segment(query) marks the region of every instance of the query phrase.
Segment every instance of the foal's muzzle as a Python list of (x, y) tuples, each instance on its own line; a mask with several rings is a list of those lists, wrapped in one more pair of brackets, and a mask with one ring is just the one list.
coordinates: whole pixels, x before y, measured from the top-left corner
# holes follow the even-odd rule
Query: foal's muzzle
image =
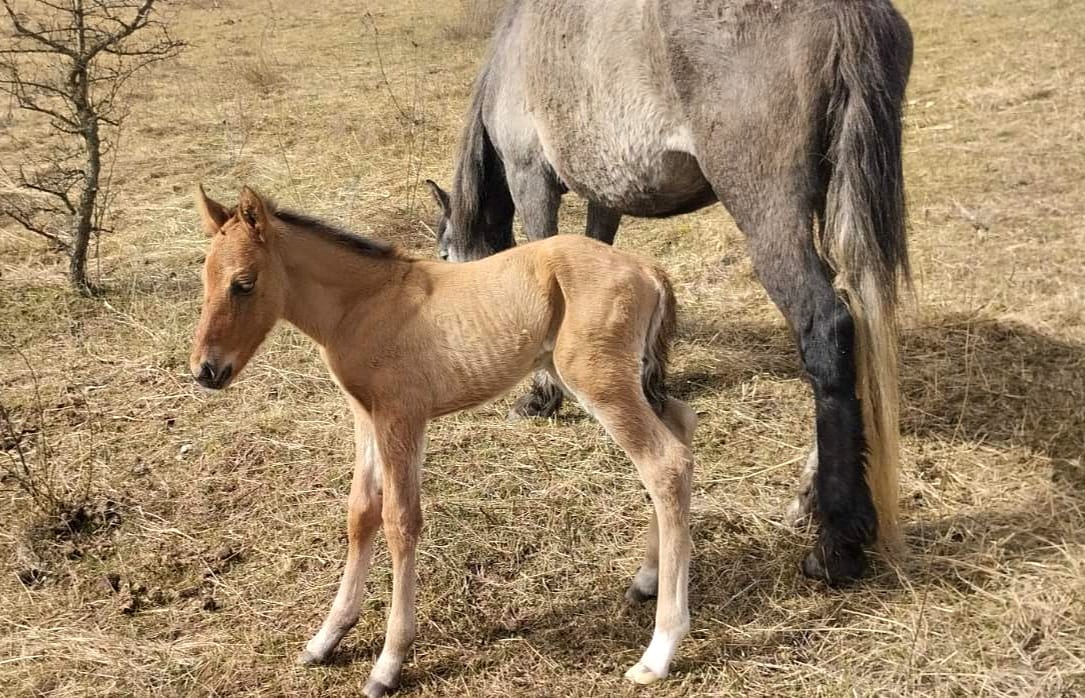
[(233, 374), (232, 365), (228, 364), (224, 366), (216, 366), (210, 362), (206, 361), (201, 363), (199, 373), (194, 375), (196, 382), (205, 388), (216, 390), (221, 389), (226, 386)]

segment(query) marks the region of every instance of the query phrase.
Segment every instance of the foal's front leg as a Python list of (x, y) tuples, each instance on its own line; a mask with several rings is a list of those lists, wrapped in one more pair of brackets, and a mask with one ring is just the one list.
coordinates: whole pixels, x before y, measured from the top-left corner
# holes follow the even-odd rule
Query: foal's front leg
[(344, 636), (358, 621), (365, 581), (371, 564), (374, 537), (381, 521), (382, 498), (381, 493), (381, 461), (371, 421), (361, 408), (355, 406), (355, 423), (356, 461), (348, 503), (348, 554), (339, 590), (327, 617), (320, 629), (309, 641), (298, 659), (299, 663), (305, 665), (324, 663)]
[(383, 498), (382, 519), (393, 568), (392, 599), (383, 649), (364, 687), (364, 694), (369, 698), (378, 698), (394, 691), (399, 685), (403, 663), (416, 634), (415, 604), (416, 596), (416, 549), (422, 526), (420, 498), (420, 475), (426, 420), (401, 417), (385, 418), (376, 416), (377, 438), (383, 462)]

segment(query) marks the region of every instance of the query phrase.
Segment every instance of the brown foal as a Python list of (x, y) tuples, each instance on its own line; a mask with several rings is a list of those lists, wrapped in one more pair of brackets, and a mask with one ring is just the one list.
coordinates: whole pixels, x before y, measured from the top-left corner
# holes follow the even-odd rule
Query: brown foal
[(197, 202), (210, 242), (204, 268), (204, 302), (191, 356), (192, 373), (203, 387), (220, 390), (233, 382), (278, 320), (285, 319), (313, 339), (354, 413), (356, 460), (349, 499), (347, 560), (341, 584), (328, 616), (298, 660), (305, 664), (324, 662), (358, 619), (376, 531), (383, 526), (393, 564), (393, 587), (385, 643), (364, 690), (370, 698), (394, 691), (415, 632), (416, 548), (422, 525), (419, 487), (425, 428), (430, 419), (472, 407), (502, 395), (535, 369), (542, 368), (597, 419), (633, 462), (654, 503), (645, 556), (626, 595), (632, 602), (658, 595), (654, 634), (640, 661), (625, 674), (636, 683), (648, 683), (666, 677), (678, 643), (688, 630), (689, 505), (693, 460), (689, 444), (697, 418), (686, 404), (666, 396), (663, 384), (675, 306), (670, 284), (659, 267), (582, 236), (561, 236), (521, 246), (476, 262), (457, 264), (409, 258), (391, 247), (353, 235), (303, 215), (279, 210), (246, 187), (232, 210), (208, 198), (200, 188)]

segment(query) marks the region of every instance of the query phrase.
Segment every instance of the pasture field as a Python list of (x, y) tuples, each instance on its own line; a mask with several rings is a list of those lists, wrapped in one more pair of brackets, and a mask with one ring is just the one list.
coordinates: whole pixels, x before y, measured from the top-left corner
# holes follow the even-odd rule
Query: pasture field
[[(403, 678), (406, 696), (793, 695), (1075, 696), (1085, 692), (1085, 4), (1073, 0), (901, 0), (918, 47), (907, 104), (906, 162), (916, 293), (902, 316), (903, 510), (909, 556), (847, 590), (829, 590), (798, 573), (812, 533), (786, 528), (781, 515), (812, 437), (812, 403), (783, 321), (754, 278), (738, 231), (721, 207), (665, 221), (626, 220), (617, 244), (658, 259), (674, 278), (681, 309), (672, 388), (698, 411), (691, 630), (668, 682), (641, 692), (620, 678), (648, 641), (654, 607), (624, 608), (621, 596), (639, 561), (648, 508), (634, 470), (597, 424), (571, 404), (551, 423), (507, 424), (508, 399), (432, 425), (423, 488), (426, 526), (420, 550), (419, 637)], [(191, 44), (178, 60), (156, 66), (133, 86), (130, 114), (113, 172), (117, 219), (91, 266), (105, 293), (89, 300), (68, 291), (62, 261), (7, 223), (0, 223), (0, 396), (16, 424), (42, 431), (24, 438), (66, 499), (86, 503), (68, 521), (44, 520), (9, 477), (0, 483), (0, 695), (357, 695), (380, 647), (390, 579), (386, 550), (380, 542), (362, 619), (327, 668), (302, 669), (292, 661), (331, 603), (345, 552), (344, 512), (352, 459), (351, 419), (309, 340), (290, 328), (278, 329), (236, 385), (224, 394), (204, 394), (188, 378), (187, 354), (198, 311), (203, 247), (191, 192), (200, 180), (214, 197), (230, 201), (245, 182), (285, 204), (430, 256), (432, 207), (419, 179), (447, 182), (471, 81), (482, 57), (487, 10), (455, 0), (347, 2), (200, 0), (168, 10), (175, 33)], [(0, 160), (15, 165), (39, 126), (3, 106)], [(585, 207), (569, 196), (561, 232), (579, 232)]]

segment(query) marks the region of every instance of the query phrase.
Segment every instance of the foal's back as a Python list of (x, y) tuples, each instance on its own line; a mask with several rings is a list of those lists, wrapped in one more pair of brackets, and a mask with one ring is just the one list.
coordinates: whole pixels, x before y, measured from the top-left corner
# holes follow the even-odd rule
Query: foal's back
[[(504, 394), (535, 368), (547, 367), (560, 335), (586, 349), (605, 342), (607, 350), (628, 352), (638, 361), (652, 315), (659, 309), (661, 288), (669, 293), (662, 271), (649, 262), (581, 235), (561, 235), (518, 246), (478, 261), (457, 264), (424, 260), (413, 261), (399, 289), (392, 289), (381, 302), (381, 312), (360, 308), (371, 319), (355, 326), (355, 338), (343, 343), (345, 358), (364, 374), (368, 389), (383, 395), (410, 395), (412, 400), (431, 404), (427, 411), (436, 416), (471, 407)], [(372, 364), (359, 365), (359, 356), (381, 356), (379, 376), (371, 373)]]

